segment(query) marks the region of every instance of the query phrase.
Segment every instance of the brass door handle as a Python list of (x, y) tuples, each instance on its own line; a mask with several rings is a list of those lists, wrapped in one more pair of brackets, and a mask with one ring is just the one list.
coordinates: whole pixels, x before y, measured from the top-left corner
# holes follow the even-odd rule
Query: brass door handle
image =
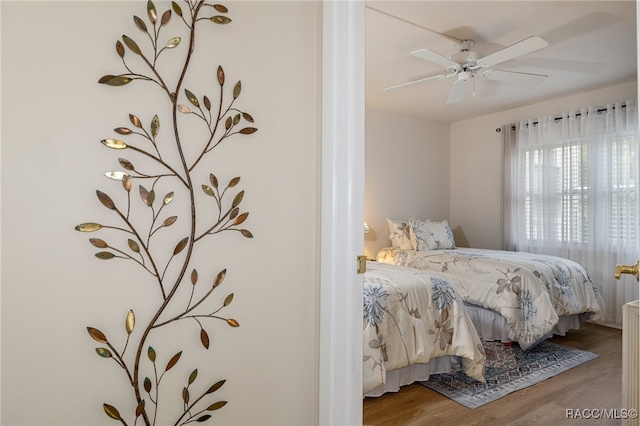
[(639, 270), (640, 260), (634, 265), (620, 265), (620, 264), (616, 266), (615, 277), (616, 279), (620, 279), (621, 275), (624, 274), (631, 274), (635, 276), (638, 281), (640, 281), (639, 272)]

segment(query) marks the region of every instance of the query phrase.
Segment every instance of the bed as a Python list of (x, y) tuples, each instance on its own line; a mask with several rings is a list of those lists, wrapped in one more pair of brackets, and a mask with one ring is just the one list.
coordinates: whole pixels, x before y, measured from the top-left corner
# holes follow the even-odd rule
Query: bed
[(364, 275), (363, 328), (363, 396), (378, 396), (386, 392), (397, 391), (402, 386), (418, 381), (428, 380), (430, 374), (450, 371), (454, 365), (460, 365), (469, 377), (484, 382), (485, 355), (481, 341), (465, 309), (462, 299), (446, 279), (421, 270), (367, 261), (367, 271)]
[(481, 338), (485, 340), (517, 341), (524, 351), (553, 334), (564, 335), (568, 330), (579, 327), (582, 321), (602, 322), (604, 315), (604, 302), (598, 290), (582, 266), (570, 260), (558, 257), (520, 252), (466, 248), (457, 248), (451, 231), (446, 220), (434, 222), (411, 219), (405, 222), (388, 220), (392, 247), (381, 249), (375, 258), (379, 262), (424, 270), (448, 280), (456, 289), (467, 306), (467, 310)]

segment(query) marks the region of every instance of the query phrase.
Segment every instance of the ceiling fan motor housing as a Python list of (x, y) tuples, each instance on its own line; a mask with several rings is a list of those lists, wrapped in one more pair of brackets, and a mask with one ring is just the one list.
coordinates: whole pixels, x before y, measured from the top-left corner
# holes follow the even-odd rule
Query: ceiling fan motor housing
[(460, 65), (457, 67), (451, 67), (454, 69), (452, 71), (456, 69), (467, 70), (475, 70), (478, 66), (478, 62), (483, 56), (480, 52), (467, 50), (459, 52), (451, 56), (450, 59)]

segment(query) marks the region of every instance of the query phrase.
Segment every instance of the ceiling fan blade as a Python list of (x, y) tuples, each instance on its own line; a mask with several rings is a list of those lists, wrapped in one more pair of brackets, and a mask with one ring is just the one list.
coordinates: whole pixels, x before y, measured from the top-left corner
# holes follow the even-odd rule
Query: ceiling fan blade
[(385, 88), (384, 90), (386, 91), (393, 90), (406, 87), (420, 83), (430, 80), (441, 80), (448, 77), (455, 75), (455, 73), (452, 73), (454, 74), (432, 76), (416, 80)]
[(456, 71), (461, 68), (460, 64), (454, 61), (428, 49), (422, 49), (420, 50), (412, 51), (411, 54), (417, 57), (434, 63), (440, 65), (444, 67), (450, 72)]
[(461, 102), (465, 96), (466, 88), (470, 79), (472, 78), (470, 74), (466, 76), (458, 79), (453, 85), (450, 91), (448, 98), (446, 102), (448, 104), (452, 104)]
[(395, 19), (400, 21), (422, 29), (453, 41), (456, 43), (460, 43), (464, 41), (459, 39), (452, 36), (438, 32), (403, 18), (391, 14), (383, 11), (377, 8), (373, 7), (369, 4), (365, 5), (366, 8)]
[(489, 69), (491, 70), (486, 70), (481, 73), (482, 77), (486, 79), (493, 80), (508, 82), (524, 83), (528, 83), (533, 84), (538, 83), (542, 81), (548, 77), (548, 75), (531, 73), (516, 72), (512, 71), (497, 70), (493, 70)]
[(503, 49), (488, 55), (478, 60), (478, 64), (479, 68), (492, 66), (515, 58), (549, 46), (547, 42), (541, 38), (536, 36), (532, 36)]

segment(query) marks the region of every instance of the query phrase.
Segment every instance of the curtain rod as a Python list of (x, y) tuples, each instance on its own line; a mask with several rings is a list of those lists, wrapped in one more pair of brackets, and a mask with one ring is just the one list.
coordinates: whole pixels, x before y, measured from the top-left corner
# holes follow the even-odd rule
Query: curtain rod
[[(602, 108), (595, 111), (599, 114), (603, 112), (607, 111), (607, 108)], [(563, 116), (553, 118), (556, 123), (564, 118)], [(514, 124), (511, 128), (512, 132), (516, 129), (515, 125)], [(496, 132), (500, 133), (501, 132), (501, 128), (496, 128)], [(532, 123), (534, 126), (538, 124), (538, 121), (535, 121)], [(578, 113), (574, 116), (579, 117), (583, 114), (579, 113)], [(625, 108), (627, 104), (623, 104), (622, 103), (621, 108)], [(615, 106), (611, 108), (615, 110)]]

